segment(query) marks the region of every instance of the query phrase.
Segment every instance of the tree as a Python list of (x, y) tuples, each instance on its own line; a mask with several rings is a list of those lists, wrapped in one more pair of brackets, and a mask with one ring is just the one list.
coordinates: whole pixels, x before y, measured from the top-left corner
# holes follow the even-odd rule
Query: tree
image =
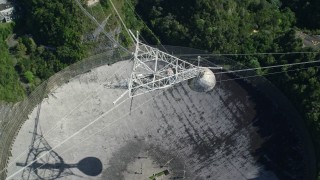
[(30, 71), (26, 71), (24, 74), (24, 78), (26, 79), (28, 83), (33, 83), (34, 80), (34, 76), (32, 72)]
[(19, 41), (19, 42), (15, 48), (15, 49), (17, 56), (21, 58), (25, 56), (27, 52), (27, 47), (21, 42), (23, 41)]

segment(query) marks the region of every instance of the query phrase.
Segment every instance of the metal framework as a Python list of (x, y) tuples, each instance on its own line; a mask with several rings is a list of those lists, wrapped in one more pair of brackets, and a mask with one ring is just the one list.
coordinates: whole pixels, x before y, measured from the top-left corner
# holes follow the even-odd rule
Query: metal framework
[(133, 67), (131, 75), (128, 79), (120, 78), (114, 78), (105, 83), (105, 88), (115, 88), (128, 89), (112, 103), (115, 104), (123, 97), (128, 93), (130, 98), (147, 93), (153, 91), (170, 87), (174, 85), (182, 82), (196, 77), (200, 75), (204, 68), (217, 69), (221, 69), (221, 67), (200, 67), (200, 56), (198, 56), (198, 64), (197, 66), (179, 58), (162, 51), (158, 49), (145, 44), (139, 41), (139, 36), (138, 31), (136, 36), (129, 30), (130, 35), (131, 35), (135, 42), (135, 51), (131, 54), (133, 54)]
[[(129, 33), (133, 41), (135, 41), (134, 63), (133, 69), (130, 78), (125, 80), (120, 83), (110, 81), (105, 84), (105, 87), (110, 88), (125, 88), (128, 90), (124, 93), (117, 99), (113, 102), (114, 104), (125, 95), (128, 93), (130, 98), (150, 92), (156, 90), (165, 88), (170, 87), (183, 81), (191, 79), (198, 76), (203, 67), (197, 66), (164, 52), (140, 42), (139, 39), (139, 33), (135, 36), (126, 26), (113, 3), (110, 1), (113, 8), (126, 31)], [(100, 24), (81, 4), (80, 0), (76, 0), (76, 2), (80, 8), (100, 29), (106, 36), (114, 45), (114, 47), (119, 47), (129, 53), (129, 50), (120, 45), (116, 40), (103, 30), (104, 28), (104, 23)], [(222, 69), (219, 67), (214, 67), (210, 69)]]
[[(136, 96), (156, 90), (166, 88), (198, 76), (202, 68), (205, 67), (196, 66), (190, 63), (180, 59), (174, 56), (147, 45), (139, 41), (139, 36), (138, 31), (136, 36), (130, 31), (129, 31), (131, 35), (136, 42), (135, 50), (134, 55), (134, 63), (132, 73), (128, 85), (129, 96), (132, 97)], [(212, 69), (222, 69), (219, 67), (209, 67)]]

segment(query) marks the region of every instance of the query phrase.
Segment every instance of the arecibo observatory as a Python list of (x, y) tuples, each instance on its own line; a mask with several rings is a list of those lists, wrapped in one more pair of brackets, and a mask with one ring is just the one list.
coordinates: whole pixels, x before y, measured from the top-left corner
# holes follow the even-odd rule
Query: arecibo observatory
[[(91, 54), (74, 63), (70, 64), (39, 83), (18, 103), (0, 103), (0, 180), (53, 180), (57, 179), (76, 180), (176, 180), (180, 179), (193, 180), (223, 180), (316, 179), (317, 169), (317, 160), (313, 142), (299, 110), (291, 101), (266, 75), (276, 74), (310, 68), (318, 68), (319, 60), (315, 59), (303, 62), (293, 61), (275, 64), (263, 64), (251, 67), (233, 59), (233, 55), (209, 52), (196, 47), (178, 46), (148, 43), (144, 30), (134, 28), (123, 14), (125, 12), (115, 0), (107, 0), (109, 12), (104, 12), (104, 2), (72, 0), (76, 9), (69, 9), (70, 13), (76, 11), (82, 13), (87, 30), (81, 34), (83, 44), (90, 44)], [(9, 23), (9, 14), (21, 11), (13, 3), (14, 11), (3, 15), (3, 24)], [(48, 44), (44, 46), (44, 51), (61, 52), (65, 51)], [(292, 52), (286, 51), (275, 55), (302, 54), (310, 54), (315, 52)], [(268, 52), (254, 55), (259, 56), (269, 56), (273, 53)], [(14, 36), (6, 42), (15, 43)], [(243, 53), (236, 56), (240, 57), (249, 55)], [(70, 21), (58, 17), (58, 21)], [(25, 80), (30, 82), (25, 72)], [(34, 56), (24, 55), (27, 59)]]

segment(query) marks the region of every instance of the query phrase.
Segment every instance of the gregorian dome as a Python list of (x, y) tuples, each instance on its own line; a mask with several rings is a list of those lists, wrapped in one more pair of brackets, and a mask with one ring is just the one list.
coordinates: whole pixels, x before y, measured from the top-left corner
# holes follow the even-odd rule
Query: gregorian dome
[(207, 92), (213, 89), (216, 84), (216, 79), (214, 73), (208, 68), (202, 68), (202, 69), (199, 74), (198, 77), (196, 77), (189, 81), (189, 85), (192, 90), (199, 92)]

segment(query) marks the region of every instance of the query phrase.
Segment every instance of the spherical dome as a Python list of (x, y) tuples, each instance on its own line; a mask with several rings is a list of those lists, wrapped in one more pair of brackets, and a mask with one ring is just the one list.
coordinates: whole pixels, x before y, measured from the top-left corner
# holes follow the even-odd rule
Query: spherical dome
[(189, 83), (190, 88), (195, 91), (202, 92), (207, 92), (213, 89), (216, 83), (216, 79), (214, 74), (211, 70), (207, 68), (203, 68), (200, 72), (198, 77), (193, 78)]

